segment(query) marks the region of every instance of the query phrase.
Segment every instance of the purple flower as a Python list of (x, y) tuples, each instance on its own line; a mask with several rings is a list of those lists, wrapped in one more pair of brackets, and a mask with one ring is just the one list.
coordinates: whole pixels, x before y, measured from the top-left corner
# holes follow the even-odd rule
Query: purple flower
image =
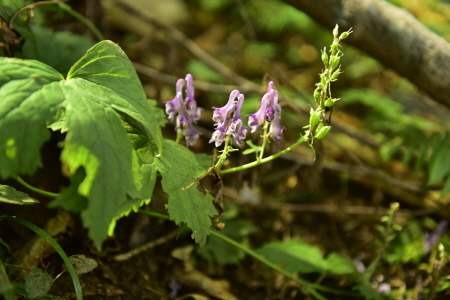
[(449, 223), (447, 220), (441, 220), (438, 225), (436, 229), (432, 232), (425, 235), (425, 249), (426, 253), (428, 253), (435, 247), (439, 240), (441, 236), (445, 231)]
[(244, 99), (244, 95), (240, 94), (238, 98), (238, 103), (237, 103), (235, 112), (227, 131), (227, 135), (232, 134), (233, 138), (236, 143), (236, 144), (241, 145), (242, 143), (242, 139), (245, 139), (248, 128), (244, 126), (242, 126), (242, 120), (240, 116), (240, 110), (241, 110)]
[(241, 93), (237, 90), (233, 90), (230, 94), (229, 100), (228, 102), (224, 107), (220, 108), (213, 107), (214, 111), (213, 118), (213, 120), (217, 123), (216, 126), (225, 122), (226, 118), (230, 116), (232, 112), (232, 108), (234, 109), (236, 105), (234, 101), (240, 94)]
[(274, 112), (273, 119), (270, 123), (270, 127), (268, 135), (275, 141), (277, 142), (281, 139), (283, 130), (286, 128), (284, 127), (279, 124), (281, 116), (281, 108), (279, 104), (276, 104), (272, 107), (274, 108)]
[(177, 81), (176, 88), (176, 94), (175, 98), (171, 101), (169, 101), (165, 102), (166, 110), (166, 114), (167, 114), (170, 121), (173, 122), (176, 116), (179, 112), (182, 106), (183, 106), (182, 89), (185, 83), (185, 79), (180, 79)]
[(254, 114), (246, 115), (250, 118), (248, 123), (251, 130), (251, 132), (255, 132), (258, 128), (266, 122), (270, 122), (270, 129), (268, 134), (274, 141), (278, 142), (282, 136), (282, 131), (286, 128), (279, 124), (281, 116), (281, 108), (278, 102), (278, 92), (273, 88), (274, 84), (271, 80), (268, 85), (268, 90), (266, 94), (262, 98), (259, 110)]
[[(218, 147), (222, 144), (226, 137), (226, 136), (231, 135), (236, 144), (240, 145), (245, 138), (248, 128), (242, 125), (242, 120), (240, 114), (241, 109), (244, 99), (244, 95), (239, 93), (238, 89), (231, 92), (228, 103), (222, 108), (217, 108), (213, 107), (214, 111), (213, 119), (216, 123), (215, 125), (216, 129), (213, 134), (211, 139), (210, 139), (209, 143), (215, 142), (215, 146)], [(237, 102), (235, 102), (235, 98), (239, 98)]]
[(248, 124), (251, 129), (252, 133), (256, 131), (264, 122), (265, 120), (266, 108), (269, 102), (270, 94), (266, 93), (263, 97), (261, 101), (260, 109), (254, 114), (246, 115), (250, 118)]
[[(176, 125), (175, 130), (180, 132), (186, 139), (186, 144), (188, 147), (194, 145), (200, 134), (193, 126), (200, 118), (202, 108), (198, 108), (194, 96), (193, 78), (191, 74), (187, 74), (185, 79), (178, 79), (176, 86), (176, 97), (171, 101), (165, 102), (166, 109), (166, 113), (171, 122), (175, 121)], [(182, 89), (185, 83), (187, 83), (186, 96), (183, 101), (183, 96)]]

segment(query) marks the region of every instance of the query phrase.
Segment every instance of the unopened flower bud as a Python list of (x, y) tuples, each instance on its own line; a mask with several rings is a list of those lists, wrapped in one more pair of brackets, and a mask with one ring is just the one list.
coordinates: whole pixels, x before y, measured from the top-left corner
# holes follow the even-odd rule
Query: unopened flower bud
[(322, 49), (322, 54), (321, 58), (324, 63), (328, 63), (328, 56), (326, 52), (326, 48), (325, 47), (323, 51)]
[(321, 139), (326, 136), (326, 134), (330, 131), (331, 127), (332, 126), (325, 126), (323, 127), (319, 130), (317, 132), (315, 136), (316, 139)]
[(322, 112), (321, 114), (321, 110), (317, 109), (319, 110), (317, 110), (313, 113), (310, 116), (310, 121), (309, 123), (311, 127), (315, 126), (319, 123)]
[(313, 95), (315, 100), (318, 100), (320, 96), (320, 88), (316, 88)]
[(338, 24), (337, 23), (334, 29), (333, 28), (333, 33), (334, 37), (337, 37), (339, 32), (338, 28), (339, 28)]
[(325, 102), (324, 104), (326, 107), (330, 107), (333, 106), (334, 102), (332, 98), (328, 98)]
[(341, 73), (339, 69), (334, 72), (333, 73), (331, 77), (331, 81), (336, 81), (338, 77)]
[(331, 66), (332, 68), (336, 68), (339, 65), (340, 61), (340, 57), (338, 56), (334, 56), (333, 58), (332, 56), (331, 62)]
[(348, 37), (349, 36), (349, 32), (344, 32), (339, 36), (339, 40), (342, 40)]

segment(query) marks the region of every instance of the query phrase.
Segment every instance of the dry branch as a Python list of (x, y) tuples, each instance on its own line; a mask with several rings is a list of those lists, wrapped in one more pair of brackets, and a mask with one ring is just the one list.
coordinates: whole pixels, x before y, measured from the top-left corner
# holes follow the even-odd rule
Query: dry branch
[(345, 41), (369, 54), (387, 67), (391, 68), (409, 80), (435, 100), (450, 108), (450, 43), (429, 30), (412, 15), (406, 11), (384, 1), (376, 0), (283, 0), (283, 1), (304, 12), (316, 21), (331, 30), (338, 23), (341, 31), (346, 30), (352, 26), (354, 33)]

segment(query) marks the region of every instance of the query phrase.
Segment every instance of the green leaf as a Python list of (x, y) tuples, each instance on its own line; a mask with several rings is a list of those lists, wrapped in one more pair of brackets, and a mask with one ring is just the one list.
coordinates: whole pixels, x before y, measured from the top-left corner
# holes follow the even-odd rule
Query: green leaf
[(22, 57), (29, 59), (34, 59), (44, 63), (54, 68), (63, 74), (67, 74), (72, 65), (77, 61), (79, 57), (83, 56), (88, 49), (94, 46), (94, 42), (90, 37), (80, 35), (65, 31), (55, 32), (50, 29), (38, 26), (34, 26), (32, 29), (37, 41), (37, 45), (32, 45), (32, 43), (27, 40), (22, 47)]
[(428, 151), (431, 141), (432, 143), (433, 136), (432, 138), (428, 138), (428, 139), (422, 142), (420, 148), (419, 147), (417, 158), (414, 165), (414, 172), (416, 173), (420, 171), (418, 170), (421, 170), (427, 158)]
[(388, 245), (385, 251), (385, 260), (392, 264), (395, 263), (408, 263), (410, 262), (417, 263), (425, 253), (424, 238), (424, 234), (421, 228), (420, 224), (417, 220), (411, 219), (405, 226), (401, 231), (396, 233), (393, 239)]
[(402, 143), (401, 139), (394, 139), (390, 141), (383, 144), (380, 148), (380, 156), (383, 161), (386, 161), (393, 157), (399, 150), (401, 148), (402, 144)]
[(450, 193), (450, 176), (448, 177), (447, 177), (446, 181), (440, 195), (441, 198), (446, 196), (446, 195)]
[(28, 294), (28, 298), (33, 299), (41, 297), (45, 295), (50, 289), (53, 283), (53, 279), (47, 273), (43, 272), (41, 268), (37, 268), (31, 270), (25, 277), (25, 287)]
[(8, 275), (7, 273), (4, 265), (2, 259), (0, 259), (0, 295), (3, 295), (4, 299), (7, 300), (16, 300), (16, 297), (14, 291), (15, 291), (14, 287), (9, 280)]
[(80, 184), (85, 180), (86, 174), (84, 168), (79, 168), (73, 175), (70, 179), (71, 183), (68, 187), (62, 189), (57, 198), (56, 198), (48, 204), (49, 208), (53, 208), (60, 207), (69, 212), (75, 213), (79, 213), (83, 210), (86, 209), (88, 201), (86, 197), (78, 193), (78, 189)]
[(97, 101), (110, 106), (115, 110), (126, 115), (140, 123), (148, 136), (151, 136), (152, 145), (156, 154), (160, 155), (162, 151), (162, 134), (156, 118), (152, 113), (144, 91), (134, 68), (124, 52), (117, 45), (110, 41), (104, 41), (97, 44), (86, 53), (70, 70), (68, 75), (68, 79), (72, 79), (81, 78), (98, 86), (100, 94), (98, 97), (103, 95), (102, 99)]
[(354, 289), (360, 292), (364, 297), (364, 299), (369, 300), (381, 300), (385, 299), (372, 285), (372, 283), (367, 280), (363, 280), (356, 285), (355, 285)]
[(277, 264), (282, 265), (288, 272), (309, 273), (315, 273), (328, 274), (338, 276), (350, 276), (358, 273), (357, 269), (351, 261), (346, 257), (333, 252), (325, 259), (317, 246), (309, 244), (301, 240), (291, 240), (283, 242), (276, 241), (266, 244), (258, 250), (258, 252)]
[[(205, 244), (206, 245), (199, 249), (199, 254), (208, 261), (218, 263), (222, 265), (232, 264), (236, 264), (245, 257), (245, 253), (241, 250), (219, 238), (215, 236), (210, 236)], [(219, 231), (223, 234), (244, 245), (249, 246), (249, 235), (257, 231), (257, 228), (251, 223), (242, 219), (234, 219), (230, 220), (224, 217), (228, 214), (226, 214), (221, 219), (225, 224), (224, 230)]]
[(312, 245), (300, 240), (290, 240), (285, 242), (275, 241), (264, 245), (264, 246), (257, 250), (257, 252), (267, 257), (271, 261), (284, 267), (288, 272), (311, 273), (324, 273), (327, 267), (326, 262), (321, 252), (317, 246)]
[(352, 261), (350, 260), (346, 257), (337, 253), (333, 252), (331, 253), (330, 253), (326, 259), (327, 271), (329, 274), (339, 276), (348, 276), (353, 275), (358, 273), (358, 271)]
[(427, 186), (430, 186), (439, 182), (450, 172), (450, 140), (446, 137), (444, 141), (443, 141), (435, 148), (431, 158), (430, 164), (428, 165), (429, 175), (427, 183)]
[[(118, 217), (144, 203), (153, 187), (142, 190), (142, 180), (153, 181), (157, 171), (140, 166), (137, 154), (124, 128), (124, 122), (138, 129), (139, 134), (147, 140), (146, 145), (151, 148), (150, 155), (162, 155), (162, 134), (157, 120), (153, 113), (133, 66), (123, 51), (115, 44), (109, 41), (103, 41), (93, 47), (71, 68), (67, 79), (50, 67), (36, 61), (0, 58), (0, 150), (0, 177), (9, 177), (21, 173), (32, 173), (40, 164), (39, 149), (44, 141), (50, 136), (47, 127), (67, 132), (61, 159), (73, 177), (82, 167), (86, 175), (82, 181), (77, 177), (72, 185), (70, 194), (77, 199), (66, 198), (70, 203), (65, 206), (75, 210), (85, 208), (81, 213), (84, 226), (88, 228), (90, 237), (94, 240), (95, 247), (99, 248)], [(87, 206), (83, 201), (83, 197), (88, 199)]]
[(63, 76), (51, 68), (37, 61), (27, 61), (0, 57), (0, 64), (0, 148), (0, 166), (0, 177), (7, 178), (22, 173), (32, 174), (41, 163), (39, 150), (43, 143), (50, 138), (50, 134), (46, 126), (55, 119), (64, 97), (57, 81), (62, 80)]
[(157, 107), (158, 103), (157, 101), (152, 99), (148, 99), (148, 102), (152, 112), (156, 119), (157, 119), (159, 126), (164, 127), (168, 122), (168, 118), (163, 108)]
[(11, 187), (7, 185), (0, 185), (0, 202), (10, 203), (13, 204), (26, 205), (39, 203), (39, 201), (29, 196), (28, 194), (18, 191), (12, 187)]
[(201, 245), (205, 244), (206, 240), (211, 224), (210, 218), (217, 214), (213, 204), (213, 197), (197, 183), (187, 190), (181, 190), (193, 182), (201, 175), (206, 172), (205, 168), (199, 165), (194, 154), (186, 148), (172, 141), (164, 140), (163, 147), (164, 154), (156, 160), (157, 167), (162, 177), (162, 185), (163, 189), (169, 196), (167, 207), (170, 218), (177, 224), (184, 223), (192, 230), (192, 238)]

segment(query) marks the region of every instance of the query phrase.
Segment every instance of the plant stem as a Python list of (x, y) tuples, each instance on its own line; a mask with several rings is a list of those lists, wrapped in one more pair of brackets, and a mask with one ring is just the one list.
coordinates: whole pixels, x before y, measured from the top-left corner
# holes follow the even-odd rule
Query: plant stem
[(57, 0), (55, 1), (41, 1), (33, 3), (22, 8), (15, 12), (10, 19), (9, 24), (10, 25), (8, 25), (10, 29), (14, 29), (14, 24), (13, 24), (18, 15), (22, 12), (26, 10), (30, 10), (32, 14), (33, 14), (32, 10), (36, 7), (42, 5), (49, 5), (58, 4), (62, 1), (66, 1), (64, 0)]
[(305, 290), (305, 292), (312, 294), (315, 298), (320, 299), (327, 299), (319, 293), (313, 288), (309, 285), (311, 284), (296, 277), (291, 273), (285, 270), (274, 263), (268, 260), (264, 257), (255, 251), (232, 239), (214, 230), (210, 230), (210, 234), (215, 236), (234, 246), (255, 258), (269, 267), (277, 271), (285, 276), (290, 279), (301, 285)]
[[(275, 264), (259, 254), (255, 251), (228, 237), (214, 230), (210, 230), (210, 234), (215, 236), (234, 246), (248, 254), (252, 256), (256, 259), (265, 264), (276, 271), (277, 271), (304, 287), (306, 292), (310, 293), (318, 299), (327, 299), (315, 290), (322, 290), (322, 291), (336, 294), (354, 296), (358, 296), (358, 294), (335, 289), (322, 286), (321, 285), (308, 282), (296, 277), (291, 273), (279, 267)], [(170, 221), (170, 216), (158, 213), (142, 210), (138, 210), (138, 213), (140, 213)]]
[(231, 135), (227, 135), (225, 139), (225, 142), (224, 149), (217, 162), (214, 166), (214, 168), (216, 168), (223, 164), (225, 161), (228, 155), (229, 151), (229, 144), (231, 139)]
[(55, 198), (59, 196), (59, 194), (46, 191), (32, 186), (24, 181), (20, 176), (16, 176), (15, 179), (18, 182), (30, 190), (39, 194), (49, 197)]
[(264, 122), (264, 126), (263, 141), (261, 147), (261, 152), (260, 150), (258, 161), (262, 160), (263, 159), (263, 155), (265, 150), (266, 143), (268, 138), (267, 135), (267, 131), (270, 123), (266, 121)]
[(228, 169), (224, 170), (217, 171), (218, 174), (224, 174), (229, 173), (236, 172), (254, 167), (261, 164), (266, 163), (273, 160), (282, 155), (290, 151), (305, 141), (306, 141), (306, 139), (303, 135), (297, 142), (283, 150), (275, 154), (259, 160), (241, 166)]
[(89, 28), (98, 40), (101, 41), (105, 39), (101, 32), (100, 31), (94, 24), (85, 17), (79, 13), (75, 11), (68, 5), (64, 3), (60, 2), (59, 1), (58, 5), (60, 9), (68, 13), (84, 24), (85, 26)]
[(77, 300), (83, 300), (81, 285), (78, 276), (74, 267), (64, 251), (58, 243), (46, 232), (32, 223), (22, 219), (12, 216), (0, 216), (1, 219), (5, 219), (13, 221), (21, 224), (33, 231), (40, 236), (51, 245), (60, 256), (64, 262), (71, 276), (77, 298)]

